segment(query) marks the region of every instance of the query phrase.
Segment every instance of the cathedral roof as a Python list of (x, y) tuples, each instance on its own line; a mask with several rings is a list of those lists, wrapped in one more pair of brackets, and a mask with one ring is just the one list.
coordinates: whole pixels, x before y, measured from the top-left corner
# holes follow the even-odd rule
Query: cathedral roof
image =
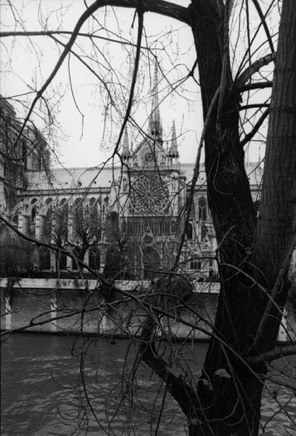
[(32, 172), (28, 173), (28, 191), (33, 190), (38, 190), (42, 191), (49, 190), (65, 190), (78, 188), (85, 189), (89, 187), (110, 187), (112, 183), (117, 181), (120, 176), (122, 169), (119, 167), (113, 166), (115, 167), (108, 167), (100, 168), (96, 167), (90, 168), (56, 168), (51, 170), (50, 178), (46, 172)]
[[(64, 191), (68, 189), (72, 190), (79, 188), (84, 190), (89, 187), (96, 188), (109, 188), (114, 182), (118, 182), (122, 174), (122, 168), (118, 166), (113, 167), (105, 167), (101, 169), (97, 168), (65, 168), (52, 169), (49, 181), (46, 172), (36, 172), (28, 173), (28, 183), (29, 181), (28, 191), (36, 190), (43, 191), (51, 190)], [(249, 180), (251, 186), (259, 186), (262, 178), (263, 170), (257, 162), (248, 162), (246, 166), (247, 173)], [(193, 177), (194, 163), (179, 163), (179, 169), (181, 173), (186, 179), (188, 184)], [(203, 163), (200, 168), (199, 178), (197, 184), (206, 188), (206, 177), (204, 165)]]

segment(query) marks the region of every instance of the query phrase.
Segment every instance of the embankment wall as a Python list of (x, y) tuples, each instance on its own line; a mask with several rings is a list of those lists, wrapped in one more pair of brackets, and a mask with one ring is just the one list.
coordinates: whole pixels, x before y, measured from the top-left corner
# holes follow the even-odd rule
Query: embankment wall
[[(149, 282), (139, 282), (135, 287), (135, 282), (119, 281), (115, 285), (124, 291), (131, 292), (132, 298), (122, 302), (120, 293), (112, 304), (113, 308), (106, 310), (105, 301), (98, 289), (97, 283), (94, 279), (86, 282), (81, 280), (31, 279), (14, 279), (0, 278), (1, 316), (1, 330), (44, 332), (59, 334), (68, 334), (82, 331), (87, 334), (123, 335), (140, 333), (140, 327), (146, 315), (146, 309), (142, 302), (143, 291), (149, 286)], [(190, 310), (185, 310), (173, 312), (173, 317), (163, 326), (169, 334), (174, 334), (181, 338), (188, 338), (204, 340), (209, 338), (217, 307), (219, 288), (219, 283), (196, 283), (194, 295), (190, 302)], [(279, 333), (279, 339), (284, 341), (292, 337), (295, 341), (296, 321), (295, 311), (289, 303), (286, 309), (286, 315)], [(187, 324), (177, 322), (179, 315)], [(152, 301), (154, 305), (161, 304), (164, 309), (163, 302)]]

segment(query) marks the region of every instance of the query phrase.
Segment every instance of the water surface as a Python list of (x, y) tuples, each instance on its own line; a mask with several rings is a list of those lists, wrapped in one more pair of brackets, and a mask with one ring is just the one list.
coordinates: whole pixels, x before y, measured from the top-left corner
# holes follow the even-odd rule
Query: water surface
[[(186, 419), (175, 402), (146, 367), (140, 365), (135, 376), (134, 365), (137, 347), (130, 348), (128, 340), (93, 339), (76, 340), (72, 337), (28, 334), (11, 335), (1, 348), (1, 370), (2, 374), (1, 389), (1, 436), (55, 436), (82, 435), (95, 436), (112, 435), (121, 436), (138, 435), (145, 436), (157, 434), (161, 436), (169, 435), (176, 436), (186, 435)], [(265, 422), (271, 417), (276, 416), (276, 431), (274, 421), (269, 428), (275, 430), (275, 435), (292, 435), (294, 429), (291, 423), (296, 407), (296, 402), (287, 389), (270, 384), (269, 389), (276, 393), (272, 399), (266, 393), (261, 407)], [(194, 377), (198, 376), (207, 348), (206, 344), (188, 344), (180, 352), (190, 361)], [(285, 411), (280, 411), (279, 402), (285, 406)]]

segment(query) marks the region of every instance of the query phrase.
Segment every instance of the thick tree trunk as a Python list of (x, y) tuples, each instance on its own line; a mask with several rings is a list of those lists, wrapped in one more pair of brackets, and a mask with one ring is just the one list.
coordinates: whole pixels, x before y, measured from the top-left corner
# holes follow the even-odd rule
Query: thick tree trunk
[[(259, 272), (259, 277), (265, 276), (266, 285), (276, 304), (283, 308), (289, 287), (287, 276), (287, 269), (295, 240), (296, 230), (296, 68), (296, 13), (295, 0), (284, 0), (283, 4), (275, 71), (272, 98), (270, 108), (270, 114), (261, 205), (256, 231), (252, 261), (256, 266)], [(266, 321), (261, 327), (257, 345), (261, 352), (272, 349), (277, 333), (279, 322), (274, 322), (275, 317), (279, 321), (281, 316), (275, 305), (270, 305), (266, 313)]]
[[(188, 418), (190, 435), (256, 436), (259, 431), (261, 399), (266, 369), (264, 361), (252, 366), (248, 362), (248, 358), (274, 348), (281, 315), (277, 308), (283, 306), (288, 291), (287, 274), (288, 261), (292, 235), (295, 235), (296, 179), (295, 147), (296, 109), (295, 47), (296, 35), (296, 10), (293, 0), (284, 0), (272, 104), (261, 212), (257, 223), (248, 180), (245, 170), (244, 151), (239, 141), (239, 110), (238, 94), (231, 76), (227, 39), (227, 14), (223, 0), (193, 0), (190, 8), (191, 24), (197, 53), (204, 117), (206, 118), (212, 102), (219, 91), (217, 102), (210, 116), (205, 137), (205, 151), (208, 197), (217, 239), (220, 265), (221, 288), (215, 325), (215, 336), (211, 340), (196, 395), (181, 378), (176, 381), (165, 368), (165, 364), (148, 348), (142, 357), (163, 379), (167, 379), (168, 388)], [(270, 303), (270, 296), (276, 300), (279, 307)]]
[(197, 414), (199, 424), (190, 427), (190, 435), (228, 435), (233, 434), (246, 435), (257, 434), (260, 411), (262, 383), (248, 368), (241, 357), (250, 344), (251, 339), (247, 327), (252, 311), (252, 306), (248, 294), (249, 283), (243, 272), (246, 268), (246, 261), (253, 239), (255, 227), (255, 212), (251, 197), (249, 184), (244, 165), (244, 152), (239, 142), (238, 105), (230, 71), (228, 47), (224, 43), (223, 33), (224, 9), (222, 2), (210, 1), (193, 1), (196, 27), (193, 29), (196, 43), (204, 114), (205, 117), (218, 87), (223, 98), (219, 103), (222, 107), (215, 108), (210, 119), (205, 138), (205, 144), (208, 198), (219, 246), (221, 289), (215, 326), (219, 338), (211, 340), (198, 390), (201, 413)]
[[(255, 214), (247, 178), (244, 168), (244, 154), (238, 140), (238, 110), (229, 69), (228, 54), (222, 50), (221, 28), (223, 4), (213, 1), (205, 2), (197, 0), (193, 2), (196, 26), (193, 30), (197, 48), (204, 113), (206, 114), (218, 86), (223, 94), (222, 118), (217, 120), (218, 110), (212, 114), (205, 140), (208, 196), (219, 247), (221, 283), (221, 290), (215, 326), (219, 338), (211, 340), (198, 390), (200, 410), (196, 415), (200, 423), (191, 425), (190, 435), (257, 435), (259, 430), (261, 398), (263, 385), (262, 378), (266, 371), (264, 363), (250, 369), (245, 359), (252, 353), (258, 353), (274, 348), (281, 315), (274, 305), (270, 307), (262, 285), (269, 291), (274, 287), (290, 248), (295, 231), (296, 201), (296, 134), (296, 81), (295, 72), (296, 10), (292, 0), (284, 0), (271, 112), (262, 203), (259, 221), (255, 232)], [(273, 296), (281, 307), (285, 303), (288, 287), (286, 274), (288, 265), (286, 261), (284, 273)], [(266, 322), (261, 322), (266, 313)], [(254, 246), (253, 255), (249, 255)], [(262, 332), (258, 333), (259, 325)]]

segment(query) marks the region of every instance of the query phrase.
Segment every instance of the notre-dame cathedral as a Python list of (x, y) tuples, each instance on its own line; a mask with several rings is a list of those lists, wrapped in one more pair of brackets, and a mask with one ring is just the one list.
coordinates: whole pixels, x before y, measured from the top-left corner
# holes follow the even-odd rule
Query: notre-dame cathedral
[[(2, 273), (6, 262), (24, 274), (30, 263), (30, 271), (45, 277), (50, 277), (56, 274), (76, 272), (81, 269), (103, 273), (112, 278), (135, 280), (150, 280), (178, 265), (178, 270), (197, 281), (215, 281), (218, 275), (216, 257), (216, 241), (207, 200), (206, 176), (202, 165), (200, 169), (196, 185), (192, 188), (192, 180), (194, 172), (194, 162), (181, 163), (179, 159), (178, 144), (175, 124), (171, 128), (171, 140), (163, 142), (163, 129), (159, 107), (157, 83), (157, 70), (155, 70), (154, 87), (151, 93), (151, 111), (148, 130), (138, 144), (131, 144), (126, 131), (120, 150), (121, 161), (119, 165), (87, 168), (50, 168), (50, 152), (42, 135), (37, 129), (28, 127), (21, 133), (21, 124), (13, 107), (2, 96), (0, 100), (1, 119), (0, 146), (0, 214), (21, 233), (42, 243), (28, 249), (28, 240), (23, 241), (19, 234), (2, 222), (0, 232), (2, 251), (1, 263)], [(248, 163), (247, 170), (254, 202), (259, 201), (262, 170), (258, 164)], [(57, 249), (51, 250), (49, 245), (54, 245)], [(71, 252), (73, 256), (67, 256), (66, 252)], [(197, 147), (192, 144), (193, 153)]]

